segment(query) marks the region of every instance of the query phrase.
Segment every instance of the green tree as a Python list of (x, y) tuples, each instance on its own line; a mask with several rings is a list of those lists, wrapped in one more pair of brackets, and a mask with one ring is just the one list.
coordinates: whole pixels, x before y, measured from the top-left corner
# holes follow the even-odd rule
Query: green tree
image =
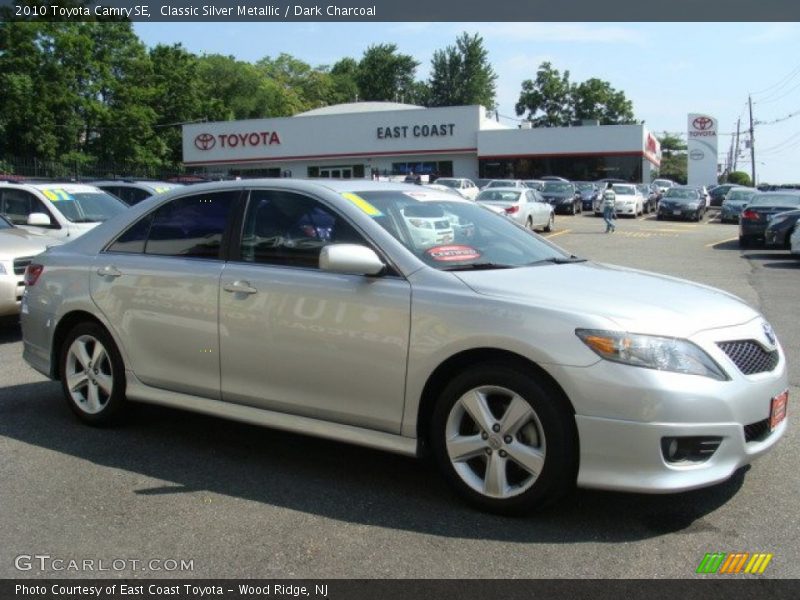
[(662, 153), (661, 163), (658, 176), (664, 178), (672, 180), (678, 183), (685, 184), (687, 180), (687, 157), (686, 152), (687, 148), (686, 144), (679, 136), (664, 132), (663, 136), (657, 136), (661, 145)]
[(368, 101), (405, 101), (412, 98), (414, 90), (414, 75), (419, 64), (412, 56), (398, 53), (396, 44), (380, 44), (370, 46), (364, 53), (358, 65), (358, 70), (356, 78), (361, 100)]
[(752, 181), (750, 175), (744, 172), (738, 171), (733, 171), (728, 175), (727, 182), (733, 184), (745, 186), (752, 186)]
[(610, 83), (596, 78), (592, 78), (571, 87), (572, 117), (577, 120), (597, 120), (602, 125), (635, 123), (632, 101), (627, 100), (623, 92), (618, 91), (611, 87)]
[(357, 80), (358, 72), (358, 61), (348, 57), (337, 61), (331, 68), (329, 72), (332, 78), (333, 88), (332, 104), (355, 102), (359, 99), (359, 92)]
[(548, 62), (543, 62), (539, 67), (535, 80), (526, 80), (522, 82), (522, 90), (515, 108), (517, 116), (523, 116), (527, 113), (526, 117), (536, 127), (553, 127), (569, 125), (573, 119), (573, 112), (569, 71), (565, 71), (563, 75)]
[(456, 45), (435, 52), (431, 61), (430, 98), (428, 106), (451, 106), (479, 104), (492, 109), (495, 105), (497, 76), (488, 60), (488, 53), (483, 44), (483, 40), (478, 34), (470, 35), (464, 31), (456, 40)]

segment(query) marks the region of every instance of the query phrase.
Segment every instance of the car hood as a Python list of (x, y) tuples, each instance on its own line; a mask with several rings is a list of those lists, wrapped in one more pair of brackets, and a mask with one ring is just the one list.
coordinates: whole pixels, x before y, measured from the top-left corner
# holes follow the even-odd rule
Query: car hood
[(689, 337), (700, 331), (745, 323), (758, 316), (757, 312), (737, 297), (721, 290), (677, 278), (605, 264), (587, 262), (555, 265), (543, 265), (524, 268), (476, 271), (461, 271), (453, 273), (478, 294), (505, 298), (537, 307), (573, 312), (580, 315), (611, 319), (622, 329), (630, 332), (681, 337)]
[(44, 251), (49, 247), (63, 243), (62, 241), (52, 237), (38, 233), (30, 232), (23, 229), (15, 228), (0, 230), (0, 257), (15, 257), (30, 256), (38, 254)]

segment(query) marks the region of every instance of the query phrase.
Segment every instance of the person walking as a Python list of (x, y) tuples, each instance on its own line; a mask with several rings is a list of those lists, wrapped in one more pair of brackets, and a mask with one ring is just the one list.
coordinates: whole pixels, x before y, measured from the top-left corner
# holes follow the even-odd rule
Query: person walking
[(612, 221), (616, 218), (615, 207), (616, 195), (611, 182), (608, 182), (602, 196), (603, 210), (603, 216), (606, 224), (606, 228), (605, 232), (608, 233), (614, 232), (616, 227)]

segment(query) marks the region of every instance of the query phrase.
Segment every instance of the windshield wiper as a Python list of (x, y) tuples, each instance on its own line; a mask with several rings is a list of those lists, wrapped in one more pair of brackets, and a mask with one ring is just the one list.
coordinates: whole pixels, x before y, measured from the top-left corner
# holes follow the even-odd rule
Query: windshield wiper
[(573, 255), (568, 257), (552, 257), (535, 261), (527, 264), (526, 266), (533, 266), (543, 264), (567, 264), (587, 262), (587, 259), (578, 257)]
[(441, 267), (441, 270), (448, 271), (475, 270), (505, 269), (517, 267), (515, 265), (487, 262), (480, 262), (478, 263), (473, 263), (454, 265), (445, 267)]

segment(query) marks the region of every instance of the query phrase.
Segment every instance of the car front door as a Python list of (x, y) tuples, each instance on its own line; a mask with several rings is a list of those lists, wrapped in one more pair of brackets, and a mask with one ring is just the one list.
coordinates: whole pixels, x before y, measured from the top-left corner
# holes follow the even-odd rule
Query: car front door
[(319, 256), (322, 246), (334, 243), (370, 244), (334, 209), (312, 197), (282, 190), (254, 190), (250, 194), (238, 250), (224, 269), (220, 284), (220, 327), (222, 394), (225, 401), (379, 430), (400, 433), (410, 322), (410, 285), (403, 277), (390, 274), (380, 277), (331, 273), (319, 270)]
[(208, 192), (178, 198), (162, 205), (135, 223), (98, 255), (90, 275), (92, 298), (116, 332), (134, 374), (141, 382), (154, 387), (215, 399), (220, 399), (220, 366), (218, 323), (219, 281), (223, 266), (221, 255), (222, 239), (236, 206), (240, 191)]

